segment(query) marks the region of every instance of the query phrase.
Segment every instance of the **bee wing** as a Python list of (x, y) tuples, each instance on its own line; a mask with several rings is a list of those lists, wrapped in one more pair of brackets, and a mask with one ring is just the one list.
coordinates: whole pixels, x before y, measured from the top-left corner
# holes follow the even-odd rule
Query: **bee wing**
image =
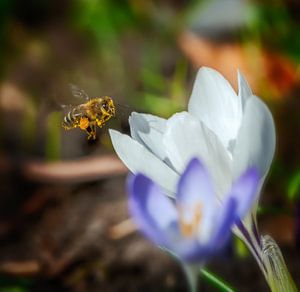
[(129, 117), (132, 111), (132, 108), (130, 106), (126, 104), (122, 104), (114, 102), (114, 103), (116, 107), (116, 116), (119, 117), (117, 116), (124, 118), (125, 118)]
[(126, 104), (122, 104), (114, 102), (115, 105), (117, 110), (123, 112), (127, 112), (131, 111), (131, 110), (130, 106)]
[(90, 99), (87, 93), (82, 89), (77, 86), (78, 85), (73, 84), (69, 84), (70, 88), (71, 91), (73, 96), (76, 98), (81, 99), (85, 101), (88, 101)]
[(65, 116), (73, 107), (72, 105), (68, 104), (60, 104), (61, 111), (62, 111)]
[(114, 102), (117, 107), (123, 109), (128, 109), (129, 111), (130, 107), (130, 106), (126, 104), (122, 104), (115, 102)]

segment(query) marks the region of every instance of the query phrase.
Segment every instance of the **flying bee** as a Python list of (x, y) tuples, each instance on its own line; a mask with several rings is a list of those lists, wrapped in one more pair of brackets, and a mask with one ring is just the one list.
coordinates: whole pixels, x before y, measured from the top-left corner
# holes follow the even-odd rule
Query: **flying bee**
[(102, 128), (105, 123), (111, 118), (115, 116), (116, 111), (114, 103), (111, 97), (107, 96), (98, 97), (90, 99), (86, 92), (76, 86), (77, 85), (70, 85), (73, 96), (79, 98), (83, 99), (85, 102), (76, 106), (72, 106), (66, 114), (63, 119), (62, 126), (65, 130), (70, 130), (76, 128), (86, 131), (88, 140), (96, 140), (96, 126)]

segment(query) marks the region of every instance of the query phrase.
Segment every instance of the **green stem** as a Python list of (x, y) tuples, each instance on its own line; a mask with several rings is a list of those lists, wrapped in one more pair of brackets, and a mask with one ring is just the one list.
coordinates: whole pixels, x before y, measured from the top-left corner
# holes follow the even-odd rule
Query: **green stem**
[(214, 286), (217, 288), (221, 291), (232, 292), (236, 291), (235, 290), (222, 280), (218, 277), (210, 272), (206, 269), (201, 269), (201, 273), (203, 278), (204, 278)]

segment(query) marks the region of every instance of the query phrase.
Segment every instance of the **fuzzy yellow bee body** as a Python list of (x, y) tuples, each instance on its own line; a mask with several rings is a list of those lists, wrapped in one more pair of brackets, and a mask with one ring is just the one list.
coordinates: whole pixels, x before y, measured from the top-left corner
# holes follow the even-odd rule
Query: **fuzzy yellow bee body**
[(90, 139), (95, 140), (96, 138), (96, 128), (97, 126), (101, 128), (107, 121), (115, 115), (116, 110), (112, 98), (108, 96), (98, 97), (90, 99), (86, 93), (82, 90), (78, 89), (76, 86), (72, 85), (71, 89), (75, 97), (84, 97), (87, 102), (72, 107), (66, 114), (63, 119), (62, 125), (64, 129), (69, 130), (76, 128), (86, 131), (89, 141)]

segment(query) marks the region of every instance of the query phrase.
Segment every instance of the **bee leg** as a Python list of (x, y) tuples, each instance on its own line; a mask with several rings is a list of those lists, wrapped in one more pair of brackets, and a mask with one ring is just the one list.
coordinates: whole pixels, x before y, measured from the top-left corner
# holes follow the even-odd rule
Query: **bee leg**
[(88, 136), (88, 140), (96, 140), (96, 128), (95, 124), (91, 124), (90, 122), (90, 125), (84, 130), (87, 132)]
[(91, 126), (92, 130), (92, 138), (90, 139), (95, 140), (96, 140), (96, 124), (92, 124)]
[(87, 139), (90, 140), (90, 139), (94, 139), (94, 135), (95, 136), (92, 123), (90, 123), (89, 119), (86, 117), (81, 117), (79, 123), (79, 128), (82, 130), (86, 131), (87, 135), (88, 135)]
[(88, 136), (87, 138), (89, 141), (92, 137), (93, 136), (92, 131), (90, 126), (85, 129), (85, 130)]
[(66, 125), (64, 122), (61, 124), (64, 129), (67, 130), (71, 130), (73, 127)]
[(91, 136), (91, 134), (89, 130), (89, 128), (85, 129), (85, 130), (88, 136), (87, 139), (89, 140)]
[(102, 128), (104, 125), (105, 121), (102, 117), (102, 119), (97, 119), (97, 124), (99, 128)]

